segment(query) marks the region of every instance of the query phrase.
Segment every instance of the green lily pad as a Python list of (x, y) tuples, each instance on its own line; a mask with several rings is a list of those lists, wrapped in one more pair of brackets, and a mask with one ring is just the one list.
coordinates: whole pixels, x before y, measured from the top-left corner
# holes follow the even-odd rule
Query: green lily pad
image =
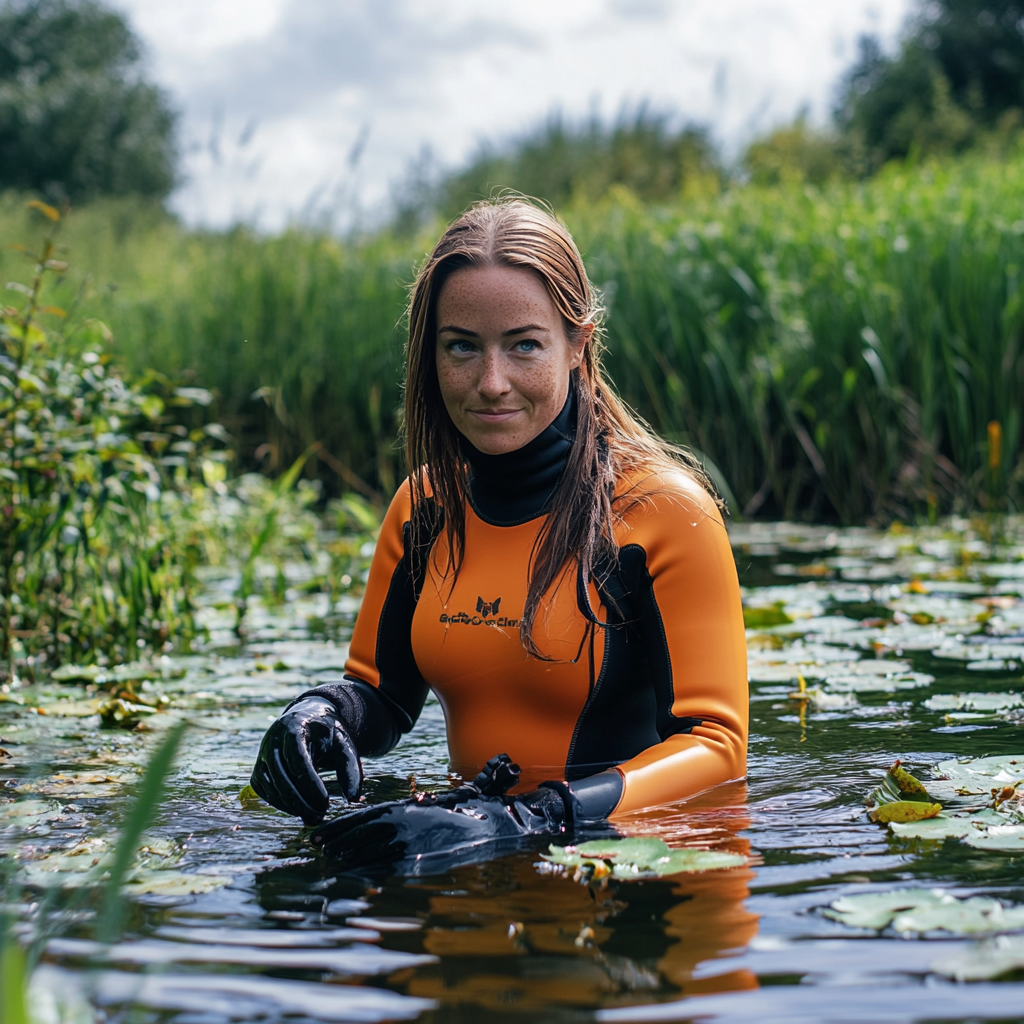
[(743, 612), (744, 624), (746, 629), (763, 629), (791, 623), (795, 620), (785, 612), (780, 605), (766, 607), (744, 607)]
[(984, 941), (969, 949), (959, 950), (954, 954), (939, 958), (930, 964), (932, 971), (960, 981), (976, 981), (992, 979), (1024, 968), (1024, 937), (1008, 936)]
[(1024, 780), (1024, 754), (986, 757), (967, 761), (952, 760), (939, 763), (936, 767), (937, 779), (928, 783), (929, 791), (940, 800), (974, 796), (989, 797), (992, 789), (1015, 785)]
[(972, 712), (992, 712), (1006, 710), (1024, 704), (1024, 697), (1018, 693), (981, 693), (970, 692), (962, 693), (936, 695), (923, 702), (923, 706), (934, 711)]
[(50, 678), (56, 682), (93, 682), (104, 670), (98, 665), (70, 665), (66, 664), (58, 667), (51, 673)]
[(899, 934), (943, 931), (956, 935), (987, 934), (1024, 930), (1024, 906), (1006, 908), (999, 900), (983, 896), (959, 898), (938, 889), (901, 889), (888, 892), (860, 894), (836, 899), (824, 912), (825, 916), (849, 926), (880, 930), (890, 926)]
[(0, 828), (6, 827), (25, 828), (47, 821), (59, 815), (63, 807), (55, 801), (32, 799), (6, 802), (0, 805)]
[(617, 840), (596, 840), (574, 846), (559, 847), (551, 845), (549, 854), (542, 855), (546, 862), (565, 868), (574, 868), (580, 877), (589, 878), (612, 877), (622, 879), (663, 876), (686, 872), (698, 872), (739, 866), (745, 863), (745, 857), (725, 852), (693, 849), (671, 849), (661, 840), (650, 836)]
[(1024, 825), (1012, 825), (1002, 824), (989, 826), (984, 832), (977, 832), (967, 835), (964, 840), (969, 845), (977, 849), (1016, 852), (1024, 852)]
[(940, 814), (935, 817), (919, 821), (906, 823), (894, 822), (889, 823), (890, 831), (899, 838), (910, 838), (941, 841), (947, 838), (961, 839), (978, 830), (979, 826), (973, 817), (952, 817), (944, 814)]
[(175, 870), (155, 870), (140, 873), (132, 882), (125, 887), (125, 892), (130, 895), (186, 896), (206, 893), (230, 884), (234, 880), (231, 876), (208, 874), (188, 874)]

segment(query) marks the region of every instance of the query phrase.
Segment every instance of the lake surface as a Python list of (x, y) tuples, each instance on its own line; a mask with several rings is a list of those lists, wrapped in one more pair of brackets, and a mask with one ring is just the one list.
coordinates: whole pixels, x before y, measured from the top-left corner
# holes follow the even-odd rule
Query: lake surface
[[(678, 806), (633, 816), (619, 825), (623, 833), (744, 854), (747, 867), (591, 885), (538, 868), (540, 847), (428, 877), (371, 879), (336, 874), (310, 846), (296, 821), (257, 802), (240, 800), (263, 730), (288, 699), (320, 681), (340, 678), (353, 599), (331, 610), (317, 593), (253, 612), (247, 645), (232, 646), (229, 578), (210, 580), (205, 616), (210, 641), (195, 655), (168, 658), (121, 685), (161, 710), (142, 717), (147, 731), (104, 726), (96, 712), (109, 687), (78, 681), (11, 689), (0, 703), (0, 844), (17, 871), (14, 913), (23, 936), (50, 935), (31, 993), (40, 1020), (162, 1021), (201, 1024), (232, 1020), (501, 1022), (538, 1021), (939, 1021), (1024, 1020), (1024, 938), (902, 926), (855, 927), (824, 912), (843, 898), (903, 889), (943, 890), (935, 899), (956, 910), (969, 897), (994, 897), (1008, 913), (1024, 902), (1024, 839), (1015, 850), (1016, 794), (1001, 805), (1009, 824), (992, 839), (911, 839), (869, 819), (865, 804), (896, 758), (926, 784), (944, 761), (1024, 753), (1024, 522), (978, 520), (880, 532), (772, 524), (736, 524), (731, 530), (748, 613), (751, 692), (750, 777)], [(166, 725), (183, 715), (194, 722), (128, 891), (124, 942), (104, 950), (92, 944), (93, 878), (101, 869), (133, 785)], [(370, 801), (449, 785), (442, 714), (431, 701), (415, 730), (391, 756), (365, 763)]]

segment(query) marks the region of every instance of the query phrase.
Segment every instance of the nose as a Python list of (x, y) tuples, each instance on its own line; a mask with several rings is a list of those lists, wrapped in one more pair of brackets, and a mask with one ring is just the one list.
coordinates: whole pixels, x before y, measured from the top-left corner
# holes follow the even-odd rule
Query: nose
[(508, 393), (511, 389), (507, 374), (505, 370), (503, 354), (500, 350), (490, 349), (485, 351), (481, 369), (481, 374), (477, 385), (479, 393), (484, 397), (490, 400), (495, 400)]

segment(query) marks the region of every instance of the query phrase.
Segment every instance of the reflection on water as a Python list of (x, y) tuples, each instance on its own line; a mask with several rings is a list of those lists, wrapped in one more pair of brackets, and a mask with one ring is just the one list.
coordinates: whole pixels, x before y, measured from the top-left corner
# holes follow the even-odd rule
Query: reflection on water
[[(32, 996), (43, 1019), (138, 1021), (215, 1024), (228, 1019), (458, 1022), (640, 1020), (876, 1021), (1021, 1019), (1024, 994), (1019, 972), (976, 983), (955, 983), (941, 965), (985, 956), (985, 940), (942, 932), (908, 936), (847, 927), (820, 912), (839, 896), (921, 886), (1024, 905), (1023, 854), (973, 848), (958, 841), (900, 840), (867, 819), (863, 802), (896, 756), (923, 778), (943, 759), (1024, 752), (1024, 547), (1021, 523), (1008, 521), (995, 533), (983, 522), (882, 533), (772, 525), (735, 526), (733, 536), (748, 611), (752, 734), (749, 778), (679, 806), (638, 813), (617, 825), (627, 835), (658, 836), (673, 846), (712, 847), (746, 855), (746, 868), (590, 886), (536, 869), (539, 847), (417, 878), (341, 876), (308, 844), (296, 822), (261, 804), (238, 801), (266, 723), (296, 692), (339, 675), (345, 644), (309, 638), (306, 620), (325, 621), (319, 595), (303, 596), (279, 611), (257, 607), (249, 647), (230, 647), (230, 616), (210, 605), (210, 649), (185, 658), (165, 660), (132, 684), (138, 697), (166, 698), (143, 732), (102, 728), (98, 712), (104, 694), (81, 683), (35, 685), (0, 695), (0, 846), (28, 896), (13, 907), (23, 935), (52, 930)], [(107, 949), (92, 942), (93, 876), (102, 869), (126, 796), (163, 727), (182, 714), (194, 722), (158, 822), (147, 836), (131, 886), (124, 941)], [(442, 709), (431, 701), (414, 733), (389, 757), (367, 764), (369, 798), (376, 801), (449, 784)]]

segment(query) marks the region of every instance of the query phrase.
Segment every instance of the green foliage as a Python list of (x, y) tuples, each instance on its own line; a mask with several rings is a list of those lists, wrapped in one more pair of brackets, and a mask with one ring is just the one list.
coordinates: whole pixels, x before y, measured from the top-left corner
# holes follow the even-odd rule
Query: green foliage
[(29, 1020), (26, 1003), (26, 993), (28, 978), (25, 953), (8, 930), (8, 921), (0, 917), (0, 1024), (28, 1024)]
[[(736, 188), (712, 202), (656, 211), (623, 202), (578, 211), (569, 217), (595, 280), (604, 286), (610, 309), (608, 366), (619, 389), (661, 433), (706, 452), (726, 477), (745, 514), (767, 512), (787, 518), (835, 516), (848, 522), (931, 514), (929, 510), (982, 503), (994, 508), (1021, 501), (1020, 416), (1024, 378), (1019, 235), (1024, 229), (1024, 180), (1018, 165), (974, 157), (903, 174), (894, 171), (864, 185), (839, 182), (825, 190)], [(988, 423), (1001, 423), (999, 489), (986, 492)]]
[(840, 176), (843, 168), (838, 141), (831, 136), (814, 130), (807, 124), (806, 115), (800, 115), (791, 125), (783, 126), (756, 140), (748, 147), (741, 163), (753, 183), (768, 186), (790, 183), (804, 183), (821, 185)]
[(44, 295), (49, 278), (66, 274), (68, 264), (57, 256), (56, 231), (61, 217), (55, 208), (34, 204), (52, 225), (38, 253), (25, 253), (35, 266), (30, 284), (10, 283), (8, 290), (22, 297), (21, 306), (0, 307), (0, 654), (5, 675), (15, 677), (15, 660), (131, 660), (143, 647), (158, 648), (191, 628), (190, 589), (196, 558), (187, 539), (187, 516), (170, 514), (190, 501), (189, 479), (198, 476), (197, 462), (227, 458), (226, 451), (212, 452), (217, 426), (188, 431), (176, 413), (208, 398), (198, 389), (175, 388), (162, 375), (149, 374), (137, 384), (125, 383), (111, 362), (109, 329), (99, 320), (79, 317), (56, 305), (46, 305)]
[(556, 113), (535, 131), (500, 145), (484, 145), (467, 169), (445, 177), (439, 184), (410, 189), (403, 212), (404, 220), (420, 220), (434, 210), (449, 220), (472, 202), (507, 189), (542, 198), (560, 209), (572, 202), (594, 201), (603, 197), (616, 185), (627, 189), (645, 201), (672, 201), (686, 192), (718, 191), (721, 173), (715, 152), (705, 130), (691, 125), (674, 130), (668, 118), (642, 107), (632, 115), (624, 115), (610, 126), (596, 117), (575, 125)]
[(78, 202), (101, 195), (135, 194), (163, 198), (175, 184), (174, 116), (163, 93), (142, 78), (140, 46), (123, 16), (90, 0), (4, 0), (0, 5), (0, 188), (30, 189)]
[(891, 159), (912, 155), (958, 152), (994, 134), (1003, 135), (1020, 125), (1024, 106), (1024, 5), (1016, 0), (941, 0), (920, 5), (895, 56), (885, 55), (875, 37), (862, 37), (859, 58), (842, 83), (836, 121), (845, 139), (848, 163), (860, 173), (870, 173)]
[[(861, 521), (932, 516), (956, 508), (1018, 509), (1024, 501), (1021, 422), (1024, 388), (1021, 238), (1024, 231), (1024, 173), (1020, 159), (1000, 160), (977, 153), (902, 170), (894, 167), (869, 182), (836, 179), (816, 188), (788, 179), (777, 187), (735, 186), (715, 196), (647, 206), (623, 190), (562, 210), (609, 308), (607, 364), (620, 392), (660, 433), (696, 448), (715, 465), (745, 514)], [(405, 471), (397, 441), (400, 424), (404, 287), (441, 226), (432, 223), (413, 239), (388, 231), (342, 242), (298, 229), (267, 239), (241, 229), (222, 234), (188, 233), (149, 206), (105, 202), (75, 212), (63, 236), (76, 251), (88, 245), (93, 280), (80, 304), (81, 313), (110, 323), (117, 340), (106, 348), (138, 376), (150, 365), (214, 392), (207, 413), (231, 429), (245, 467), (282, 472), (315, 442), (323, 443), (302, 473), (321, 476), (327, 493), (359, 492), (378, 508)], [(54, 281), (52, 302), (71, 305), (84, 284), (72, 271)], [(0, 237), (24, 231), (21, 210), (0, 203)], [(0, 256), (0, 274), (10, 276), (13, 256)]]

